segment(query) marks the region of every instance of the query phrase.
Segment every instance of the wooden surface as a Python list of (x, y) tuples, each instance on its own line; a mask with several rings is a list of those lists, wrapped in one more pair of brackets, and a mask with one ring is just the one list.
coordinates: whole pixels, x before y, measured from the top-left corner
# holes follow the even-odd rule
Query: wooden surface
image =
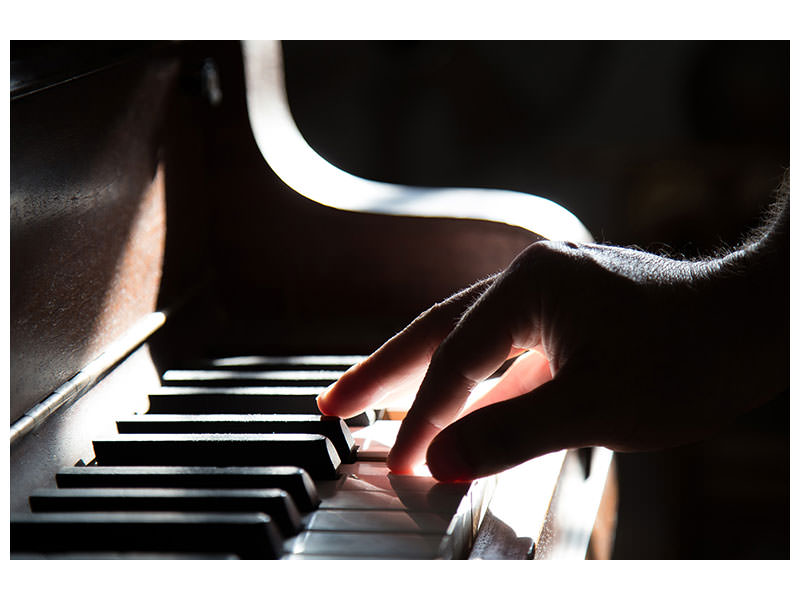
[(160, 130), (165, 111), (165, 103), (178, 71), (176, 61), (156, 60), (106, 70), (14, 100), (11, 104), (11, 300), (10, 304), (11, 384), (11, 422), (74, 374), (142, 316), (155, 309), (161, 271), (165, 230), (165, 174), (159, 167)]

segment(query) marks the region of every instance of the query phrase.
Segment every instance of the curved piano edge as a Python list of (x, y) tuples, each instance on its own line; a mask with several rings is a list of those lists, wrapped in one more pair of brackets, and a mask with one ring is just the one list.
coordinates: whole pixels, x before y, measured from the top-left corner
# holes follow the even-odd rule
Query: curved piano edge
[(506, 190), (415, 187), (368, 180), (348, 173), (327, 162), (308, 145), (292, 117), (285, 88), (281, 47), (279, 41), (244, 41), (242, 47), (245, 70), (247, 108), (252, 130), (261, 153), (268, 165), (286, 185), (315, 202), (340, 210), (393, 215), (462, 218), (492, 221), (523, 228), (550, 239), (589, 242), (593, 241), (591, 234), (575, 215), (553, 201), (533, 195)]

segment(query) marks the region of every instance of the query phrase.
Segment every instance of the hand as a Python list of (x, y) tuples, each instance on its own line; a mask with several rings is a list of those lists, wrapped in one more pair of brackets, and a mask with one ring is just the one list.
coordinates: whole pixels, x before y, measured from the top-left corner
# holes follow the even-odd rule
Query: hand
[[(591, 244), (537, 242), (522, 252), (504, 272), (479, 283), (432, 307), (358, 366), (352, 368), (317, 400), (322, 412), (345, 417), (418, 387), (416, 398), (403, 423), (387, 463), (393, 472), (407, 473), (426, 458), (431, 473), (441, 480), (467, 480), (497, 472), (534, 457), (563, 448), (599, 445), (622, 451), (661, 448), (703, 438), (732, 418), (781, 390), (787, 373), (788, 339), (779, 328), (784, 316), (788, 323), (788, 299), (770, 314), (775, 276), (769, 269), (748, 269), (747, 252), (712, 261), (678, 261), (635, 250)], [(470, 408), (464, 405), (475, 385), (493, 374), (507, 359), (522, 353), (496, 385)]]

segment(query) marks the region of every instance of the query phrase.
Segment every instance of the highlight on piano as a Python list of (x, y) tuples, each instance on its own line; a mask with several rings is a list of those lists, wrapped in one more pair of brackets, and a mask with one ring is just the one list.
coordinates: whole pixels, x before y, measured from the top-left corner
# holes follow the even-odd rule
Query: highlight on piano
[[(786, 264), (765, 259), (759, 286), (745, 288), (741, 297), (774, 307), (768, 323), (730, 333), (721, 314), (686, 322), (676, 317), (693, 313), (695, 265), (621, 248), (595, 245), (588, 229), (564, 207), (538, 196), (505, 190), (397, 185), (354, 176), (323, 159), (306, 143), (290, 112), (279, 42), (105, 43), (29, 42), (12, 44), (12, 246), (11, 541), (13, 558), (213, 558), (271, 559), (610, 558), (617, 526), (617, 458), (610, 449), (637, 450), (699, 439), (692, 422), (670, 425), (676, 407), (711, 400), (723, 388), (747, 409), (781, 390), (788, 345), (781, 330), (789, 299), (780, 277)], [(469, 424), (494, 411), (494, 401), (518, 394), (514, 378), (526, 372), (528, 389), (553, 390), (580, 362), (534, 325), (505, 337), (488, 335), (486, 314), (522, 320), (519, 272), (551, 263), (553, 288), (571, 285), (566, 273), (579, 262), (600, 291), (593, 318), (611, 329), (639, 310), (640, 289), (688, 289), (650, 303), (649, 333), (658, 343), (682, 327), (698, 341), (686, 354), (700, 358), (723, 339), (730, 348), (746, 339), (774, 349), (758, 360), (766, 381), (757, 391), (731, 380), (684, 396), (685, 380), (702, 381), (699, 371), (652, 388), (643, 368), (640, 392), (652, 402), (645, 411), (631, 410), (634, 394), (621, 394), (611, 427), (638, 432), (623, 439), (613, 430), (581, 432), (579, 415), (598, 416), (589, 404), (573, 410), (576, 436), (530, 452), (529, 442), (496, 430), (490, 435), (499, 460), (462, 478), (465, 468), (434, 450), (459, 441), (458, 434), (439, 436), (429, 455), (430, 470), (419, 464), (436, 430), (469, 412)], [(459, 343), (446, 341), (433, 357), (437, 370), (457, 364), (465, 376), (423, 381), (417, 404), (410, 408), (431, 353), (460, 318)], [(437, 307), (366, 360), (368, 355), (428, 307), (477, 281), (472, 289)], [(558, 331), (565, 339), (591, 329), (578, 318)], [(487, 348), (479, 363), (466, 350), (476, 339)], [(615, 384), (591, 371), (600, 397)], [(674, 412), (648, 413), (664, 395)], [(624, 421), (630, 412), (647, 413), (653, 423)], [(758, 239), (739, 253), (750, 256), (768, 243)], [(558, 320), (550, 301), (539, 319)], [(584, 381), (571, 397), (591, 398)], [(563, 416), (555, 408), (539, 433)], [(643, 330), (642, 348), (655, 347)]]

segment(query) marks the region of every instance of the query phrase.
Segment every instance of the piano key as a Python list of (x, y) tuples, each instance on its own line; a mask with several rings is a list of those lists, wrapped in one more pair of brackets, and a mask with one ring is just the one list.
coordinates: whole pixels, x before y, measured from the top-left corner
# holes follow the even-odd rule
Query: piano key
[(386, 491), (354, 491), (338, 489), (330, 495), (326, 493), (328, 488), (317, 486), (321, 498), (320, 509), (392, 510), (409, 511), (437, 512), (445, 514), (451, 514), (455, 513), (464, 497), (464, 493), (443, 493), (434, 495), (416, 492), (395, 493)]
[(409, 559), (455, 558), (452, 536), (435, 534), (402, 533), (346, 532), (306, 531), (284, 542), (284, 550), (289, 556), (283, 558), (295, 558), (312, 555), (343, 556), (354, 558)]
[(115, 436), (93, 441), (96, 458), (99, 465), (140, 466), (153, 465), (176, 466), (295, 466), (303, 468), (315, 479), (333, 479), (337, 477), (337, 469), (341, 461), (331, 442), (324, 436), (313, 434), (120, 434)]
[(451, 516), (442, 513), (390, 510), (319, 510), (308, 516), (305, 528), (310, 531), (339, 531), (362, 532), (445, 534), (451, 524)]
[[(221, 388), (185, 387), (174, 387), (166, 386), (149, 394), (149, 413), (154, 414), (320, 414), (315, 398), (323, 391), (326, 387), (229, 387)], [(345, 421), (350, 426), (366, 426), (375, 422), (375, 412), (369, 408), (367, 411)]]
[[(486, 503), (495, 485), (495, 478), (485, 478), (469, 483), (441, 483), (429, 476), (399, 476), (390, 473), (386, 465), (368, 461), (359, 461), (350, 465), (342, 465), (340, 477), (336, 480), (318, 483), (318, 492), (322, 499), (318, 513), (341, 511), (351, 511), (364, 516), (364, 528), (379, 516), (368, 516), (372, 513), (387, 514), (392, 511), (398, 515), (409, 514), (434, 514), (450, 521), (447, 532), (455, 556), (463, 556), (471, 547), (486, 508)], [(396, 520), (403, 520), (402, 516), (396, 516), (385, 522), (388, 527), (396, 527)], [(358, 529), (358, 525), (353, 525), (351, 529)], [(359, 519), (354, 513), (355, 523)]]
[(450, 493), (462, 495), (466, 494), (471, 484), (467, 482), (455, 483), (445, 483), (437, 481), (432, 476), (398, 475), (390, 472), (386, 464), (369, 461), (359, 461), (352, 464), (343, 465), (339, 468), (342, 475), (335, 485), (337, 488), (347, 490), (363, 489), (373, 491), (403, 492), (408, 491), (431, 494)]
[(366, 409), (365, 411), (351, 417), (344, 419), (345, 423), (350, 427), (366, 427), (375, 423), (379, 414), (383, 414), (383, 410), (376, 411), (372, 409)]
[(394, 445), (401, 422), (396, 420), (378, 420), (373, 423), (365, 427), (354, 433), (354, 437), (359, 449), (359, 459), (363, 461), (371, 460), (376, 461), (385, 462), (391, 449)]
[(62, 488), (123, 487), (178, 488), (245, 489), (279, 488), (289, 493), (298, 509), (304, 512), (312, 511), (319, 505), (320, 501), (314, 482), (305, 470), (297, 467), (274, 466), (270, 467), (184, 467), (159, 466), (92, 466), (88, 467), (66, 467), (56, 474), (57, 485)]
[(340, 370), (277, 370), (245, 371), (214, 369), (179, 370), (175, 369), (166, 371), (162, 376), (162, 384), (172, 386), (243, 386), (306, 385), (328, 386), (337, 380), (344, 372)]
[[(445, 502), (449, 502), (448, 498), (455, 497), (462, 497), (467, 494), (470, 488), (476, 486), (484, 480), (473, 482), (444, 483), (438, 481), (429, 475), (397, 475), (391, 472), (385, 463), (360, 460), (352, 464), (342, 465), (339, 470), (340, 475), (337, 479), (318, 483), (317, 490), (321, 497), (330, 498), (342, 491), (353, 492), (370, 492), (394, 495), (411, 493), (426, 496), (435, 502), (438, 497), (445, 498)], [(450, 510), (451, 507), (443, 506), (442, 510)]]
[(317, 395), (324, 391), (325, 387), (312, 387), (308, 386), (296, 387), (222, 387), (218, 388), (190, 387), (179, 387), (163, 387), (149, 394), (150, 407), (148, 412), (160, 414), (320, 414), (316, 401)]
[[(471, 483), (440, 483), (431, 477), (397, 476), (389, 474), (368, 476), (354, 478), (345, 471), (338, 479), (333, 481), (319, 482), (317, 490), (321, 498), (320, 508), (329, 509), (352, 509), (397, 510), (450, 513), (455, 512), (465, 497), (472, 492), (472, 488), (479, 488), (488, 482), (482, 481)], [(355, 467), (372, 464), (360, 462), (342, 467)], [(383, 471), (388, 474), (388, 469), (382, 464)], [(484, 493), (477, 489), (476, 494)]]
[(355, 458), (355, 442), (348, 428), (340, 418), (320, 415), (171, 415), (147, 414), (133, 416), (117, 421), (117, 429), (119, 433), (306, 433), (323, 435), (331, 440), (343, 462), (353, 462)]
[(288, 369), (302, 369), (315, 368), (338, 369), (344, 370), (365, 359), (367, 355), (297, 355), (275, 356), (262, 356), (253, 355), (247, 356), (222, 357), (195, 362), (198, 367), (213, 368), (238, 369), (240, 370), (273, 368)]
[(270, 516), (284, 535), (288, 537), (299, 532), (302, 528), (299, 514), (291, 498), (286, 492), (276, 489), (242, 490), (163, 489), (141, 488), (92, 488), (88, 489), (39, 489), (28, 498), (32, 512), (82, 512), (86, 511), (103, 512), (113, 511), (180, 512), (261, 512)]
[(68, 513), (26, 513), (12, 514), (10, 526), (11, 553), (86, 552), (110, 551), (117, 552), (191, 552), (234, 553), (244, 559), (277, 559), (281, 552), (281, 537), (269, 516), (261, 513), (216, 513), (128, 512), (88, 513), (72, 512)]

